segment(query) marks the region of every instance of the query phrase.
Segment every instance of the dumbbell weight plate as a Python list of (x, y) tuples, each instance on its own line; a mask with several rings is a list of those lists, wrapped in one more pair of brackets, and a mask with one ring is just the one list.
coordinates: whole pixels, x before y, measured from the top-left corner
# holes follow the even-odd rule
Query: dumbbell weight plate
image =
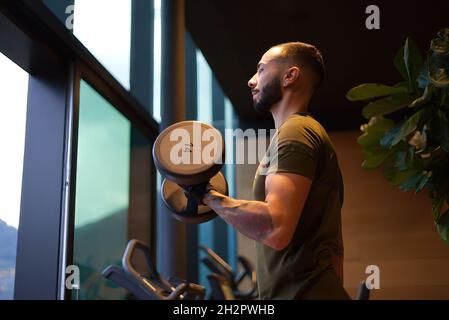
[[(216, 217), (216, 213), (207, 206), (203, 205), (199, 205), (196, 211), (189, 211), (187, 207), (187, 197), (186, 197), (183, 189), (177, 184), (167, 179), (164, 179), (161, 189), (161, 195), (164, 203), (171, 212), (175, 218), (183, 222), (194, 224), (202, 223), (210, 220)], [(219, 193), (227, 195), (228, 193), (228, 188), (226, 180), (222, 173), (218, 172), (210, 181), (211, 184)]]
[(181, 185), (194, 185), (203, 182), (209, 181), (213, 176), (219, 172), (224, 162), (225, 157), (224, 150), (225, 150), (223, 137), (219, 131), (211, 125), (197, 121), (183, 121), (174, 124), (163, 130), (157, 137), (153, 146), (153, 157), (156, 167), (163, 177)]

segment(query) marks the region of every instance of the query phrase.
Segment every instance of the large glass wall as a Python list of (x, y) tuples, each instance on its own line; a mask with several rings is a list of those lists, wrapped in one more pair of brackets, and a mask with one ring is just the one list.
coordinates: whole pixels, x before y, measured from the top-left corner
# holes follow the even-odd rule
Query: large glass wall
[(0, 149), (2, 150), (0, 172), (0, 287), (0, 300), (13, 299), (16, 261), (17, 239), (20, 217), (21, 196), (25, 138), (26, 113), (27, 109), (28, 74), (0, 52)]
[(102, 299), (111, 298), (116, 299), (124, 297), (124, 291), (120, 289), (111, 287), (101, 276), (102, 270), (111, 264), (119, 264), (127, 241), (127, 216), (129, 204), (130, 146), (131, 123), (91, 87), (85, 81), (81, 81), (80, 90), (79, 123), (76, 187), (74, 248), (74, 264), (80, 268), (81, 281), (80, 299)]
[(130, 68), (132, 0), (44, 0), (44, 2), (59, 19), (66, 29), (74, 34), (78, 39), (113, 76), (128, 90), (130, 89)]
[(131, 39), (131, 0), (74, 0), (73, 33), (83, 44), (108, 70), (128, 91), (130, 88), (130, 61)]
[(126, 299), (126, 291), (116, 286), (111, 282), (102, 278), (101, 273), (108, 265), (114, 264), (120, 266), (123, 252), (129, 239), (136, 237), (145, 242), (149, 242), (152, 222), (150, 208), (151, 194), (150, 161), (149, 161), (151, 142), (132, 126), (131, 122), (87, 83), (81, 80), (80, 90), (78, 142), (76, 182), (75, 217), (75, 226), (73, 252), (73, 261), (80, 269), (81, 280), (79, 298), (84, 299)]
[[(151, 188), (155, 177), (151, 176), (151, 150), (152, 142), (133, 125), (134, 120), (117, 111), (116, 106), (103, 97), (95, 88), (102, 88), (105, 83), (108, 88), (117, 89), (124, 105), (120, 105), (120, 111), (127, 108), (126, 102), (133, 102), (105, 72), (98, 77), (106, 81), (97, 87), (93, 78), (86, 75), (86, 81), (80, 82), (79, 113), (75, 112), (77, 131), (72, 139), (77, 143), (76, 166), (70, 169), (76, 173), (75, 198), (68, 201), (75, 201), (74, 222), (73, 239), (68, 239), (69, 246), (73, 245), (73, 256), (67, 259), (80, 267), (81, 282), (80, 299), (120, 299), (126, 297), (126, 292), (101, 277), (101, 272), (108, 264), (118, 264), (128, 239), (138, 238), (147, 242), (155, 236), (151, 234), (152, 213), (150, 209), (159, 193)], [(125, 89), (129, 90), (154, 119), (159, 122), (164, 111), (160, 104), (161, 56), (161, 8), (162, 0), (41, 0), (59, 19), (68, 32), (72, 32), (79, 42), (74, 42), (76, 48), (81, 43), (85, 48), (79, 47), (83, 63), (90, 60), (90, 56), (85, 54), (86, 48)], [(223, 131), (235, 125), (232, 105), (222, 91), (201, 52), (197, 50), (186, 62), (188, 70), (195, 72), (193, 89), (188, 94), (187, 117), (210, 123)], [(188, 247), (196, 251), (198, 243), (209, 245), (229, 262), (236, 253), (233, 243), (235, 236), (230, 228), (219, 218), (210, 223), (195, 227), (195, 242)], [(223, 170), (229, 181), (231, 195), (233, 188), (233, 170), (226, 165)], [(91, 61), (84, 66), (89, 72), (102, 70), (94, 67), (96, 61)], [(60, 108), (66, 110), (62, 102)]]
[[(225, 140), (226, 146), (226, 163), (222, 170), (225, 175), (228, 182), (229, 190), (229, 194), (233, 197), (235, 183), (233, 165), (232, 166), (233, 154), (233, 137), (232, 132), (237, 124), (235, 117), (234, 109), (230, 101), (225, 95), (201, 51), (197, 48), (196, 52), (197, 90), (197, 99), (196, 108), (197, 120), (211, 124), (221, 132)], [(224, 259), (235, 267), (236, 245), (236, 237), (235, 230), (229, 226), (220, 218), (216, 218), (206, 223), (199, 225), (198, 232), (198, 244), (209, 246), (214, 250)], [(204, 265), (200, 264), (199, 269), (199, 282), (208, 288), (207, 276), (210, 272)], [(199, 259), (203, 258), (200, 254)]]
[[(43, 2), (57, 17), (67, 31), (73, 33), (82, 44), (109, 72), (126, 90), (130, 91), (146, 110), (152, 115), (153, 109), (153, 53), (157, 54), (160, 61), (160, 29), (155, 29), (159, 24), (153, 21), (160, 19), (160, 1), (146, 0), (43, 0)], [(159, 44), (153, 52), (153, 45)], [(160, 119), (160, 115), (155, 115), (156, 119)], [(159, 36), (159, 41), (153, 37)]]
[[(66, 299), (65, 263), (79, 266), (81, 279), (79, 299), (127, 299), (127, 292), (101, 277), (101, 273), (109, 264), (119, 264), (128, 239), (137, 238), (154, 247), (154, 167), (151, 160), (151, 146), (158, 129), (149, 116), (152, 110), (153, 70), (153, 0), (43, 0), (32, 2), (9, 2), (0, 8), (0, 50), (28, 71), (30, 76), (0, 53), (0, 145), (2, 152), (0, 173), (0, 299)], [(17, 18), (12, 22), (2, 16), (4, 7), (9, 12), (17, 12)], [(43, 25), (54, 30), (57, 35), (47, 42)], [(53, 59), (52, 51), (58, 52), (62, 48), (71, 54)], [(48, 13), (48, 7), (63, 24), (59, 26)], [(23, 19), (22, 12), (35, 12), (33, 19)], [(74, 86), (80, 73), (85, 80)], [(130, 97), (120, 86), (129, 91), (135, 97)], [(33, 268), (40, 270), (37, 278)], [(22, 48), (34, 48), (27, 53)], [(107, 72), (98, 66), (97, 62), (104, 66)]]
[[(212, 85), (213, 75), (211, 70), (201, 51), (197, 49), (196, 52), (197, 78), (197, 107), (196, 114), (199, 121), (211, 124), (213, 123), (212, 110), (213, 106), (212, 91)], [(214, 231), (215, 219), (198, 226), (198, 245), (205, 245), (216, 250), (214, 243)], [(204, 265), (200, 263), (198, 272), (199, 278), (199, 282), (204, 285), (210, 291), (207, 280), (207, 275), (209, 272), (208, 268)]]

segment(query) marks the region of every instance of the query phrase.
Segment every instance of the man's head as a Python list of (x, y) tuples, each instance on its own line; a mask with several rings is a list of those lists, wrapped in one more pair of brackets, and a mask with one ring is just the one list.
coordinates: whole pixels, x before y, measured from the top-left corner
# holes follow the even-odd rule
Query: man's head
[(269, 49), (262, 57), (257, 66), (257, 70), (254, 76), (249, 80), (248, 85), (251, 89), (253, 96), (253, 102), (256, 110), (263, 111), (270, 110), (273, 105), (282, 100), (283, 95), (287, 91), (298, 92), (302, 94), (307, 94), (311, 96), (321, 83), (324, 76), (324, 66), (323, 59), (319, 50), (312, 45), (300, 42), (290, 42), (277, 45)]

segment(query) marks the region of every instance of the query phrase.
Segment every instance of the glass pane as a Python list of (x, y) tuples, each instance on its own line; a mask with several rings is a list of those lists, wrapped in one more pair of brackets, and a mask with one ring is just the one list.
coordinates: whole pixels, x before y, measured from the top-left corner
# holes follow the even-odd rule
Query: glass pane
[(161, 0), (155, 0), (154, 3), (154, 58), (153, 62), (154, 66), (153, 83), (153, 117), (157, 122), (161, 122), (161, 52), (162, 48), (161, 31)]
[(115, 264), (120, 265), (122, 255), (128, 241), (128, 214), (129, 202), (131, 125), (129, 120), (120, 113), (88, 84), (82, 80), (80, 87), (80, 103), (76, 184), (75, 224), (74, 243), (74, 264), (80, 268), (81, 283), (80, 299), (124, 299), (127, 292), (102, 278), (101, 273), (108, 265)]
[[(203, 122), (210, 124), (213, 124), (212, 111), (212, 78), (213, 76), (212, 71), (201, 51), (197, 48), (196, 52), (197, 74), (197, 120)], [(215, 223), (214, 220), (199, 225), (198, 230), (198, 239), (199, 245), (205, 245), (214, 249), (214, 227)], [(203, 263), (200, 263), (199, 272), (199, 282), (206, 287), (207, 292), (211, 290), (211, 289), (207, 280), (207, 275), (209, 274), (208, 269)]]
[(212, 78), (213, 76), (212, 71), (201, 51), (198, 48), (196, 53), (197, 67), (197, 98), (198, 96), (197, 105), (197, 120), (203, 122), (207, 123), (212, 124), (213, 120), (212, 115)]
[(43, 2), (53, 13), (65, 27), (69, 30), (73, 30), (73, 13), (74, 9), (73, 2), (75, 0), (43, 0)]
[(130, 88), (130, 57), (131, 35), (131, 0), (75, 0), (73, 27), (73, 33), (83, 44), (108, 70), (128, 91)]
[[(226, 177), (228, 184), (228, 192), (231, 197), (236, 197), (236, 187), (234, 158), (235, 148), (233, 131), (237, 128), (237, 118), (232, 104), (229, 98), (225, 97), (224, 106), (224, 112), (225, 134), (224, 138), (226, 143), (225, 148), (226, 165), (225, 166)], [(235, 269), (237, 265), (236, 257), (237, 255), (237, 233), (235, 228), (230, 226), (227, 228), (228, 254), (228, 263)]]
[(0, 203), (0, 300), (13, 299), (17, 243), (17, 236), (19, 225), (21, 194), (23, 165), (28, 85), (28, 74), (6, 57), (0, 53), (0, 148), (2, 152), (0, 170), (0, 195), (2, 195)]

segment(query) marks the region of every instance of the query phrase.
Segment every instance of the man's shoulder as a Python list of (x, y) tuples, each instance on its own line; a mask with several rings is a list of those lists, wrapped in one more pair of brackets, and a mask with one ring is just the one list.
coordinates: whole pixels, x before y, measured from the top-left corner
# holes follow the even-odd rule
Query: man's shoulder
[(325, 139), (326, 133), (324, 129), (319, 122), (310, 116), (294, 115), (289, 117), (279, 129), (278, 135), (279, 143), (290, 141), (297, 141), (303, 143), (309, 144), (311, 143), (315, 145), (320, 144)]
[(288, 129), (295, 128), (311, 128), (316, 130), (320, 130), (323, 128), (321, 124), (314, 118), (310, 115), (309, 114), (305, 115), (293, 114), (287, 119), (281, 127), (282, 128), (290, 128)]

